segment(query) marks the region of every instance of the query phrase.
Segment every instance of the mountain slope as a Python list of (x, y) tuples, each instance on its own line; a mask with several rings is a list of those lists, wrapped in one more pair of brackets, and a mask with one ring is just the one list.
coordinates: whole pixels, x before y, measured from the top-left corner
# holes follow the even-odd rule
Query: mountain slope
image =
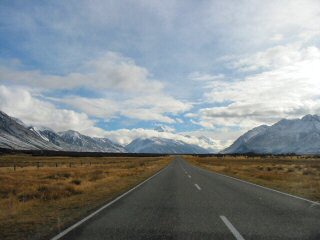
[(196, 145), (189, 144), (178, 140), (169, 139), (156, 137), (153, 137), (149, 138), (138, 138), (134, 140), (129, 144), (125, 147), (129, 152), (138, 153), (157, 153), (180, 154), (184, 154), (182, 153), (191, 154), (195, 154), (208, 153), (208, 151), (207, 150)]
[(125, 148), (113, 142), (106, 138), (94, 138), (80, 134), (80, 133), (70, 130), (62, 133), (57, 133), (50, 129), (46, 128), (39, 128), (32, 126), (28, 127), (18, 119), (11, 117), (0, 111), (0, 148), (23, 150), (45, 150), (68, 151), (104, 152), (126, 152)]
[(0, 111), (0, 147), (3, 148), (15, 149), (26, 150), (61, 150), (61, 148), (51, 143), (46, 141), (36, 133), (30, 130), (26, 127), (19, 121), (14, 118), (12, 118), (6, 114)]
[[(97, 138), (84, 135), (72, 130), (58, 133), (48, 128), (44, 127), (27, 126), (18, 119), (11, 117), (0, 111), (0, 148), (32, 150), (47, 150), (68, 151), (91, 152), (128, 152), (127, 149), (120, 145), (113, 142), (106, 138)], [(166, 126), (157, 126), (155, 130), (159, 132), (160, 136), (152, 137), (149, 139), (145, 139), (139, 138), (134, 140), (128, 147), (129, 152), (142, 153), (193, 153), (198, 154), (215, 152), (216, 143), (212, 139), (205, 137), (185, 136), (172, 133), (173, 129)]]
[(251, 130), (250, 130), (241, 136), (230, 146), (222, 151), (220, 152), (223, 153), (238, 153), (247, 152), (248, 150), (246, 144), (249, 140), (260, 134), (264, 133), (268, 128), (269, 127), (265, 125), (261, 125), (261, 126), (254, 128)]
[(229, 147), (222, 151), (221, 153), (244, 153), (249, 152), (262, 153), (283, 154), (287, 153), (306, 154), (320, 154), (320, 117), (316, 115), (307, 115), (300, 119), (296, 119), (290, 120), (284, 119), (271, 126), (261, 126), (252, 130), (251, 130), (240, 137)]
[(108, 139), (106, 138), (94, 138), (84, 135), (83, 135), (78, 132), (71, 130), (69, 130), (64, 132), (60, 132), (59, 135), (64, 142), (70, 146), (72, 146), (72, 150), (79, 151), (101, 152), (126, 152), (125, 148), (119, 145), (114, 143)]

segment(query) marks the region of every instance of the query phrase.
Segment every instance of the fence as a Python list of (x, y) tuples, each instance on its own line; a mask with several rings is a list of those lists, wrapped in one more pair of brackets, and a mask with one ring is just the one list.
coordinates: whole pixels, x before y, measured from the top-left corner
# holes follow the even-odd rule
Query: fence
[(38, 169), (45, 167), (53, 167), (57, 168), (60, 167), (64, 167), (68, 168), (77, 167), (97, 165), (104, 165), (114, 163), (109, 161), (110, 162), (99, 161), (101, 162), (95, 161), (87, 161), (83, 162), (1, 162), (0, 164), (0, 168), (10, 168), (14, 170), (15, 171), (18, 169), (29, 167), (34, 167)]

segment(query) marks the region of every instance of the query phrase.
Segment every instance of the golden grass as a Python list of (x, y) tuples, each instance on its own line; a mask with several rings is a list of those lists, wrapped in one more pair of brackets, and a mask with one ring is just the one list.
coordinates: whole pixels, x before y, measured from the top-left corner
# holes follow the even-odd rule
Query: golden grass
[[(0, 167), (0, 239), (45, 239), (53, 235), (78, 219), (87, 215), (94, 210), (116, 196), (132, 187), (153, 174), (165, 166), (171, 159), (171, 157), (146, 157), (142, 158), (132, 157), (101, 157), (97, 158), (91, 157), (34, 157), (27, 155), (8, 155), (4, 156), (0, 156), (0, 163), (4, 164), (14, 161), (18, 164), (24, 162), (24, 168), (17, 167), (15, 171), (10, 167)], [(41, 162), (41, 167), (38, 169), (34, 162)], [(59, 163), (57, 168), (53, 162)], [(73, 163), (70, 168), (69, 162)]]
[(206, 169), (249, 181), (258, 184), (282, 191), (304, 197), (316, 201), (320, 201), (320, 159), (316, 158), (299, 156), (269, 156), (263, 157), (255, 156), (250, 157), (240, 156), (208, 157), (200, 157), (186, 156), (183, 158), (195, 165), (202, 167)]

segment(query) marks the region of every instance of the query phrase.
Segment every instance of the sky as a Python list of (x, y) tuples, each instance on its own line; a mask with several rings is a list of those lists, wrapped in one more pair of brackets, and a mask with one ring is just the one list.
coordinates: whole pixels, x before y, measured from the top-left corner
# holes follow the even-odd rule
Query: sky
[[(207, 1), (203, 0), (184, 1), (166, 0), (159, 1), (145, 0), (109, 0), (31, 1), (1, 0), (0, 5), (0, 109), (30, 125), (48, 127), (56, 131), (72, 129), (91, 136), (106, 137), (125, 145), (137, 137), (159, 136), (177, 139), (183, 135), (211, 137), (220, 149), (227, 146), (243, 133), (254, 127), (264, 124), (270, 125), (283, 118), (297, 118), (307, 114), (320, 114), (320, 2), (316, 0), (272, 0), (268, 1), (244, 0)], [(159, 125), (171, 130), (163, 133), (152, 130)]]

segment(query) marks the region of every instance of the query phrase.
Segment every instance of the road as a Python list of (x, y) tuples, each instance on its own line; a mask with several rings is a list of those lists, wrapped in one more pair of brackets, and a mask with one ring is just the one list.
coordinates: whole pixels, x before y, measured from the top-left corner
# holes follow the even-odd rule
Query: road
[(320, 205), (257, 186), (198, 168), (189, 164), (184, 160), (177, 158), (158, 174), (98, 213), (78, 226), (68, 230), (56, 239), (98, 240), (105, 239), (227, 239), (300, 239), (320, 239)]

